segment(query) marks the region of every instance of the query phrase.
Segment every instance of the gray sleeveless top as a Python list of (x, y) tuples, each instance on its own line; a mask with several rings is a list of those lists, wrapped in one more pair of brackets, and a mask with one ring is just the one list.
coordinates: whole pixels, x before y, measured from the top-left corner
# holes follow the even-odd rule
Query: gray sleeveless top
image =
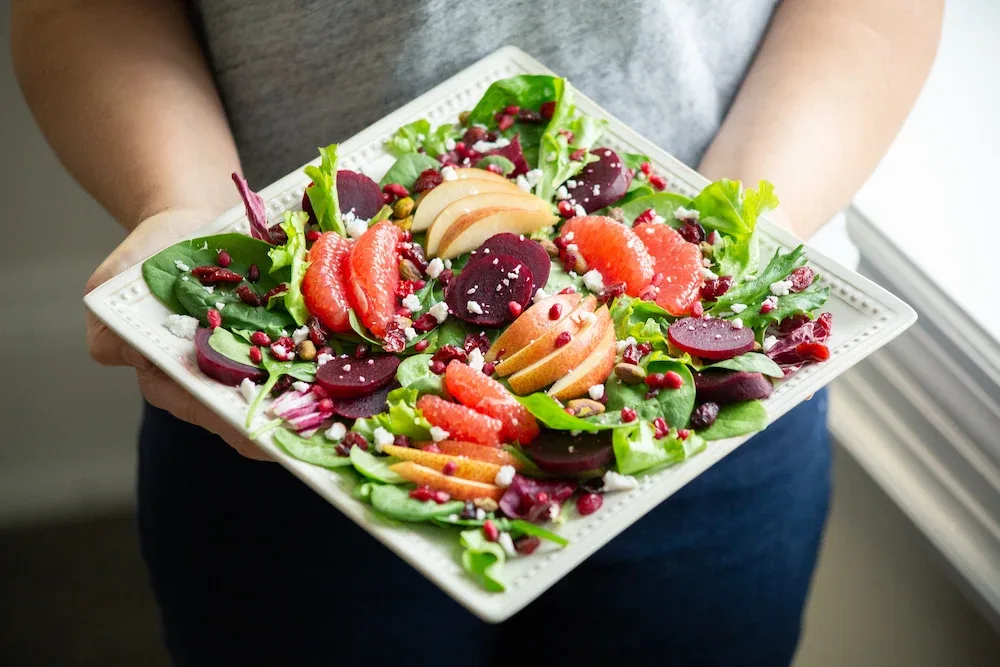
[(365, 0), (343, 1), (303, 0), (191, 0), (194, 18), (220, 90), (249, 182), (258, 189), (315, 157), (315, 147), (345, 139), (499, 47), (510, 43), (531, 54), (634, 128), (688, 164), (696, 166), (723, 119), (768, 24), (777, 0), (634, 0), (557, 2), (552, 0)]

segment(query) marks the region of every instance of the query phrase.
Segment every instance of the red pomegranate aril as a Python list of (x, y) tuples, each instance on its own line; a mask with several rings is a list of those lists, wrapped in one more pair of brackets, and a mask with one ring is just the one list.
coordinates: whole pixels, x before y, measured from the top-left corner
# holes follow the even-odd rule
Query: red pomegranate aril
[(508, 105), (504, 110), (505, 114), (513, 115), (517, 115), (521, 110), (520, 106), (514, 105)]
[(681, 440), (686, 440), (690, 436), (691, 432), (689, 429), (678, 429), (677, 433), (677, 437)]
[(248, 282), (255, 283), (259, 280), (260, 276), (260, 272), (259, 267), (255, 264), (251, 264), (249, 267), (247, 277)]
[(403, 318), (410, 318), (413, 312), (409, 309), (401, 306), (396, 309), (396, 315)]
[(657, 190), (660, 191), (665, 190), (667, 186), (667, 182), (665, 178), (658, 174), (652, 174), (648, 176), (650, 184)]
[(224, 268), (229, 266), (232, 262), (232, 258), (229, 252), (223, 249), (218, 251), (216, 261), (217, 265)]
[(325, 354), (333, 357), (334, 353), (331, 347), (327, 346), (321, 346), (317, 351), (317, 357)]
[(273, 356), (280, 361), (289, 361), (292, 357), (292, 352), (290, 348), (283, 345), (279, 342), (275, 342), (270, 347)]
[(684, 384), (684, 379), (676, 371), (669, 371), (664, 374), (664, 377), (662, 387), (670, 389), (680, 389)]
[(632, 344), (628, 344), (623, 351), (623, 362), (638, 365), (641, 358), (637, 346)]
[(618, 282), (606, 287), (598, 293), (597, 298), (598, 301), (603, 304), (608, 302), (615, 298), (619, 297), (625, 293), (626, 287), (626, 282)]
[(514, 546), (516, 551), (524, 555), (530, 555), (540, 546), (541, 542), (540, 538), (534, 536), (526, 535), (514, 540)]
[(411, 448), (412, 446), (412, 440), (407, 436), (403, 434), (399, 434), (394, 437), (393, 445), (398, 447)]
[(446, 492), (440, 490), (433, 493), (433, 500), (438, 504), (443, 504), (451, 500), (451, 496)]
[(581, 148), (573, 151), (570, 155), (570, 161), (582, 161), (585, 157), (587, 153), (586, 149)]
[(294, 350), (296, 346), (293, 339), (289, 336), (280, 336), (276, 342), (290, 350)]
[(252, 333), (250, 337), (250, 341), (254, 344), (260, 346), (269, 346), (273, 342), (268, 334), (263, 331), (257, 331)]
[(383, 191), (382, 196), (383, 203), (387, 205), (391, 205), (393, 201), (394, 198), (388, 193), (384, 192)]
[(315, 230), (311, 230), (306, 232), (305, 236), (307, 243), (313, 243), (319, 240), (322, 236), (322, 232)]
[(446, 369), (446, 365), (443, 361), (434, 360), (429, 363), (429, 370), (436, 375), (443, 375)]
[(600, 494), (594, 493), (584, 493), (577, 498), (576, 504), (578, 512), (584, 516), (592, 514), (599, 510), (603, 504), (603, 498)]
[(423, 502), (431, 500), (433, 495), (431, 489), (427, 486), (420, 486), (410, 491), (409, 496), (414, 499)]
[(655, 390), (660, 388), (664, 386), (664, 373), (651, 373), (646, 376), (645, 381), (648, 387)]
[(563, 236), (558, 236), (553, 240), (553, 244), (561, 251), (565, 250), (570, 242)]
[(423, 451), (434, 453), (441, 453), (441, 448), (435, 443), (433, 443), (424, 447), (423, 446)]
[(369, 351), (369, 347), (363, 343), (359, 343), (354, 350), (353, 355), (355, 359), (363, 359), (367, 355)]
[(454, 276), (454, 273), (452, 269), (446, 269), (440, 273), (438, 277), (438, 281), (443, 287), (447, 287), (450, 283)]
[(645, 356), (651, 353), (653, 349), (652, 344), (646, 342), (638, 344), (637, 348), (640, 354), (640, 358)]
[(256, 364), (260, 364), (263, 360), (263, 356), (260, 347), (255, 345), (250, 347), (249, 353), (249, 357), (252, 363)]
[(701, 297), (706, 300), (716, 300), (724, 294), (731, 288), (733, 281), (733, 277), (729, 275), (725, 275), (705, 282), (701, 289)]
[(654, 430), (655, 428), (654, 437), (660, 439), (666, 437), (669, 431), (669, 426), (663, 417), (658, 417), (653, 420)]
[(635, 421), (637, 417), (636, 411), (632, 407), (626, 406), (621, 409), (621, 421), (627, 423)]
[(500, 131), (505, 131), (513, 126), (515, 122), (516, 118), (514, 116), (507, 114), (503, 114), (498, 121), (497, 126)]
[(480, 141), (484, 141), (487, 135), (486, 130), (480, 127), (473, 126), (466, 130), (462, 137), (462, 141), (471, 146)]
[(775, 297), (771, 296), (764, 300), (760, 308), (759, 313), (761, 314), (765, 314), (769, 313), (775, 309), (777, 304)]
[(453, 360), (457, 360), (465, 364), (468, 360), (468, 353), (466, 349), (451, 345), (445, 345), (437, 350), (432, 357), (432, 359), (446, 364)]
[(417, 341), (414, 345), (414, 350), (417, 352), (422, 352), (426, 350), (430, 345), (430, 341), (426, 339), (421, 339), (423, 340)]
[(458, 466), (456, 461), (450, 460), (452, 461), (447, 461), (441, 470), (442, 474), (449, 476), (454, 475), (457, 470)]
[(649, 208), (644, 211), (637, 216), (634, 222), (634, 226), (642, 224), (652, 223), (657, 215), (655, 209)]
[(544, 492), (538, 492), (535, 496), (535, 501), (540, 504), (545, 503), (549, 501), (549, 497), (548, 493)]
[(383, 192), (397, 199), (403, 198), (409, 196), (409, 192), (405, 186), (397, 183), (387, 183), (382, 189)]
[(827, 345), (813, 341), (808, 341), (799, 344), (795, 347), (795, 351), (803, 361), (812, 361), (821, 362), (830, 359), (830, 351)]
[(570, 285), (561, 290), (556, 294), (571, 294), (576, 292), (576, 290), (574, 286)]
[(640, 164), (640, 169), (642, 173), (648, 176), (652, 174), (652, 167), (651, 162), (645, 161)]
[(235, 292), (238, 297), (244, 304), (255, 307), (263, 305), (259, 296), (248, 284), (241, 284), (236, 288)]
[(503, 170), (498, 164), (493, 163), (486, 165), (486, 170), (501, 176), (505, 174)]
[(570, 342), (572, 338), (572, 334), (568, 331), (564, 331), (558, 335), (555, 341), (555, 347), (559, 348), (564, 346)]
[(483, 529), (484, 535), (489, 542), (496, 542), (499, 538), (500, 531), (491, 519), (487, 519), (483, 524)]
[(539, 109), (540, 114), (546, 119), (548, 120), (552, 118), (554, 114), (556, 103), (555, 101), (549, 101), (542, 103)]
[(660, 287), (664, 280), (664, 274), (661, 272), (657, 272), (652, 276), (650, 284), (654, 287)]
[(508, 309), (511, 314), (515, 317), (519, 316), (522, 312), (523, 308), (521, 304), (515, 301), (510, 301), (508, 304)]
[(562, 305), (558, 303), (554, 303), (550, 308), (548, 312), (548, 318), (551, 320), (557, 320), (561, 317), (562, 311)]
[(566, 138), (567, 143), (572, 143), (575, 138), (575, 134), (571, 131), (566, 129), (558, 130), (558, 134)]
[(432, 168), (424, 171), (418, 176), (413, 185), (413, 192), (417, 193), (429, 191), (443, 182), (443, 178), (438, 170)]
[(222, 325), (222, 316), (218, 309), (210, 308), (206, 314), (208, 325), (210, 329), (214, 329)]
[(327, 398), (328, 394), (324, 388), (318, 384), (313, 384), (310, 390), (312, 394), (321, 400)]
[(483, 374), (488, 376), (492, 376), (495, 370), (497, 364), (496, 360), (491, 362), (488, 362), (483, 364), (482, 370)]
[(322, 412), (327, 412), (332, 413), (334, 408), (334, 404), (331, 398), (322, 398), (317, 404), (317, 408)]
[(491, 346), (490, 338), (484, 332), (467, 334), (464, 342), (463, 349), (468, 353), (477, 348), (484, 354), (488, 351)]
[(811, 285), (815, 277), (815, 273), (809, 266), (801, 266), (793, 271), (788, 278), (792, 283), (789, 289), (793, 292), (801, 292)]
[(575, 216), (574, 207), (566, 200), (562, 200), (557, 203), (557, 208), (560, 215), (565, 218), (570, 218)]
[(704, 308), (700, 301), (698, 301), (691, 305), (691, 315), (694, 317), (701, 317), (704, 313)]

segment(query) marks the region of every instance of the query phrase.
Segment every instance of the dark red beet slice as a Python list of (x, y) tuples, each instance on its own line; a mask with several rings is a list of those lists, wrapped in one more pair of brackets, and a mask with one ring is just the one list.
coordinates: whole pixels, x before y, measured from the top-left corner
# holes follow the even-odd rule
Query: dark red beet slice
[(363, 396), (352, 398), (333, 398), (334, 414), (351, 419), (367, 418), (387, 410), (387, 396), (393, 390), (400, 387), (399, 382), (393, 381), (380, 388), (373, 393)]
[(720, 404), (735, 403), (749, 400), (766, 398), (773, 392), (773, 385), (771, 381), (760, 373), (756, 373), (741, 371), (707, 371), (702, 373), (696, 373), (694, 377), (696, 388), (696, 397), (699, 402), (714, 402)]
[(400, 360), (392, 355), (378, 355), (359, 359), (346, 355), (342, 355), (319, 366), (316, 375), (316, 382), (325, 389), (331, 398), (351, 398), (369, 395), (388, 383), (394, 377)]
[(576, 186), (568, 189), (570, 197), (569, 202), (573, 206), (580, 204), (588, 214), (611, 204), (621, 198), (626, 192), (632, 180), (631, 172), (615, 152), (607, 148), (596, 148), (589, 151), (599, 157), (597, 161), (586, 165), (581, 173), (575, 177)]
[(472, 252), (473, 258), (484, 257), (490, 254), (497, 255), (506, 254), (521, 260), (531, 272), (535, 287), (542, 287), (547, 283), (551, 267), (551, 260), (540, 244), (524, 236), (511, 233), (500, 233), (491, 237), (476, 251)]
[(553, 432), (542, 438), (536, 439), (531, 446), (524, 448), (540, 469), (554, 474), (569, 475), (595, 470), (609, 464), (613, 459), (613, 450), (609, 432), (602, 434), (588, 434), (576, 437), (565, 434), (565, 438), (559, 436), (566, 432)]
[(526, 174), (529, 170), (529, 166), (524, 156), (522, 148), (520, 144), (519, 135), (515, 135), (507, 146), (494, 150), (490, 154), (504, 157), (510, 160), (514, 165), (514, 170), (507, 176), (512, 178), (518, 175)]
[(360, 219), (369, 220), (377, 214), (384, 204), (381, 191), (377, 183), (363, 174), (346, 170), (340, 170), (337, 174), (337, 187), (339, 204), (341, 212), (345, 214), (353, 209), (355, 217)]
[(668, 340), (681, 351), (710, 360), (720, 360), (729, 359), (747, 352), (753, 348), (754, 340), (754, 331), (748, 327), (736, 328), (729, 321), (722, 319), (701, 317), (703, 318), (684, 318), (676, 321), (668, 327)]
[(516, 316), (510, 307), (510, 302), (516, 302), (520, 308), (527, 304), (533, 294), (534, 281), (530, 269), (524, 262), (510, 255), (494, 255), (490, 253), (471, 260), (457, 277), (449, 284), (446, 294), (446, 300), (452, 313), (460, 319), (480, 326), (497, 327), (512, 321)]
[(209, 340), (213, 330), (206, 328), (199, 328), (196, 334), (195, 341), (198, 366), (205, 374), (223, 384), (233, 386), (239, 385), (246, 377), (258, 384), (264, 381), (268, 376), (267, 372), (254, 366), (238, 362), (223, 355), (210, 346)]

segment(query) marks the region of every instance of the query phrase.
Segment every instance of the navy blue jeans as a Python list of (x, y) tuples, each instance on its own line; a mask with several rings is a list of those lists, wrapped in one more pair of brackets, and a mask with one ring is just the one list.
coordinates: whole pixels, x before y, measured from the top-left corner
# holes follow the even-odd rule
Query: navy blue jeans
[(177, 665), (513, 665), (552, 655), (561, 664), (788, 666), (798, 641), (801, 617), (828, 508), (830, 451), (826, 426), (827, 396), (823, 391), (733, 453), (623, 533), (515, 617), (501, 625), (486, 625), (460, 607), (281, 467), (242, 458), (214, 436), (148, 406), (140, 438), (139, 520), (142, 548), (160, 608), (166, 643)]

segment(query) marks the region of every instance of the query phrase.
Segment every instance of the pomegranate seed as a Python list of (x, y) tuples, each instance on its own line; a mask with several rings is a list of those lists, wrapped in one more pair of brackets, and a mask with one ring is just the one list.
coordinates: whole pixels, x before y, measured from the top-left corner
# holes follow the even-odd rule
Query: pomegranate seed
[(581, 148), (573, 151), (570, 155), (570, 161), (582, 161), (585, 157), (587, 153), (586, 149)]
[(394, 437), (393, 445), (399, 447), (408, 448), (412, 447), (412, 440), (407, 436), (403, 434), (399, 434)]
[(396, 310), (396, 315), (404, 318), (408, 318), (412, 315), (412, 311), (410, 309), (403, 307), (398, 307)]
[(575, 293), (576, 290), (574, 286), (570, 285), (561, 290), (556, 294), (570, 294)]
[(488, 351), (491, 345), (489, 338), (483, 331), (477, 334), (470, 334), (466, 336), (463, 346), (463, 348), (467, 353), (471, 353), (473, 349), (478, 349), (484, 354)]
[(597, 298), (599, 302), (603, 304), (624, 294), (626, 289), (626, 282), (618, 282), (606, 287), (598, 293)]
[(409, 192), (405, 186), (397, 183), (387, 183), (382, 189), (383, 192), (397, 199), (403, 198), (409, 196)]
[(346, 444), (349, 448), (352, 446), (357, 446), (364, 451), (367, 451), (370, 445), (366, 438), (358, 433), (351, 431), (349, 431), (345, 436), (342, 442)]
[(603, 498), (600, 494), (594, 493), (586, 493), (581, 495), (577, 499), (576, 504), (578, 512), (584, 516), (592, 514), (599, 510), (603, 504)]
[(443, 375), (446, 369), (446, 365), (443, 361), (434, 360), (429, 363), (429, 370), (436, 375)]
[(575, 216), (574, 207), (566, 200), (562, 200), (557, 203), (557, 208), (560, 215), (565, 218), (570, 218)]
[(317, 351), (317, 357), (324, 354), (328, 355), (333, 356), (334, 353), (331, 347), (327, 346), (321, 346)]
[(572, 143), (575, 138), (575, 134), (569, 130), (564, 129), (558, 131), (558, 134), (566, 138), (567, 143)]
[(492, 376), (495, 370), (496, 364), (498, 362), (492, 361), (494, 362), (488, 362), (483, 364), (482, 370), (483, 374), (488, 376)]
[(803, 361), (812, 361), (821, 362), (830, 359), (830, 351), (827, 345), (813, 341), (809, 341), (798, 344), (795, 348), (795, 351)]
[(517, 115), (521, 110), (520, 106), (514, 105), (508, 105), (504, 110), (505, 114), (513, 115)]
[(263, 357), (260, 347), (255, 345), (250, 347), (249, 353), (249, 357), (252, 363), (257, 364), (262, 363)]
[(628, 406), (626, 406), (621, 409), (621, 422), (629, 423), (636, 420), (637, 414), (635, 410)]
[(658, 174), (653, 174), (649, 176), (649, 181), (652, 186), (657, 190), (661, 191), (667, 188), (667, 180), (662, 176)]
[(248, 269), (247, 280), (251, 283), (255, 283), (259, 280), (260, 276), (260, 272), (259, 267), (255, 264), (251, 264)]
[(567, 331), (564, 331), (558, 335), (555, 341), (555, 347), (559, 348), (566, 345), (571, 341), (572, 337), (571, 333)]
[(446, 364), (453, 360), (457, 360), (465, 364), (468, 360), (468, 352), (463, 348), (458, 347), (454, 345), (445, 345), (437, 350), (432, 357), (432, 359)]
[(535, 501), (540, 504), (545, 503), (549, 501), (549, 495), (545, 492), (538, 492), (535, 496)]
[(515, 301), (510, 301), (508, 304), (508, 308), (511, 314), (515, 317), (519, 316), (522, 312), (523, 308), (521, 304)]
[(641, 291), (639, 295), (639, 299), (645, 301), (655, 301), (660, 291), (657, 287), (650, 285), (645, 288)]
[(663, 387), (670, 389), (680, 389), (684, 384), (684, 378), (674, 371), (667, 371), (664, 375)]
[(280, 361), (289, 361), (292, 357), (292, 348), (284, 346), (279, 342), (275, 342), (270, 347), (273, 356)]
[(681, 236), (689, 243), (698, 244), (705, 240), (705, 230), (699, 223), (693, 220), (687, 220), (678, 231)]
[(313, 243), (319, 240), (322, 236), (322, 232), (315, 230), (311, 230), (305, 233), (306, 242)]
[(271, 392), (272, 396), (278, 396), (290, 389), (294, 381), (290, 375), (282, 375), (275, 384)]
[(322, 412), (327, 412), (332, 413), (334, 408), (334, 404), (331, 398), (322, 398), (317, 404), (317, 408)]
[(232, 262), (232, 258), (229, 252), (223, 249), (218, 251), (217, 257), (216, 261), (217, 265), (224, 268), (229, 266)]
[(281, 345), (290, 350), (293, 350), (296, 346), (292, 338), (288, 336), (282, 336), (277, 339), (277, 344)]
[(669, 426), (663, 417), (658, 417), (653, 420), (653, 424), (655, 429), (654, 437), (658, 439), (666, 437), (669, 431)]
[(446, 462), (441, 471), (443, 475), (449, 476), (453, 475), (457, 470), (458, 466), (457, 462), (452, 460)]
[(312, 394), (321, 400), (328, 397), (326, 390), (320, 385), (317, 384), (312, 386), (310, 390)]
[(652, 167), (651, 162), (645, 161), (640, 164), (640, 169), (642, 173), (648, 176), (652, 174)]
[(492, 163), (487, 165), (486, 170), (499, 175), (504, 175), (503, 169), (499, 165)]
[(508, 129), (513, 126), (516, 120), (514, 116), (505, 114), (498, 121), (497, 126), (500, 131), (504, 131)]
[(694, 303), (691, 307), (691, 315), (694, 317), (700, 317), (704, 314), (704, 310), (703, 306), (700, 301)]
[(369, 350), (368, 346), (363, 343), (359, 343), (356, 347), (353, 353), (354, 359), (362, 359), (368, 354)]
[(542, 103), (539, 110), (541, 115), (547, 120), (552, 118), (554, 114), (556, 103), (555, 101), (548, 101), (543, 103)]
[(491, 542), (495, 542), (498, 540), (500, 532), (492, 520), (488, 519), (483, 523), (483, 531), (487, 540)]
[(514, 541), (514, 546), (516, 551), (524, 555), (530, 555), (540, 546), (541, 542), (540, 538), (533, 536), (525, 535)]
[(421, 486), (411, 490), (409, 496), (412, 498), (419, 501), (424, 502), (431, 500), (432, 496), (432, 492), (428, 486)]
[(712, 230), (708, 235), (706, 239), (707, 243), (714, 246), (717, 242), (719, 240), (720, 236), (716, 230)]
[(423, 340), (417, 341), (414, 345), (414, 350), (417, 352), (422, 352), (426, 350), (430, 345), (430, 341), (426, 339), (421, 339)]
[(447, 493), (441, 490), (434, 492), (433, 496), (433, 500), (438, 504), (443, 504), (449, 501), (452, 497)]
[(426, 313), (413, 322), (412, 326), (416, 331), (421, 333), (430, 331), (438, 326), (438, 322), (430, 313)]
[(306, 325), (309, 332), (309, 338), (314, 345), (319, 348), (325, 345), (329, 337), (329, 333), (319, 320), (315, 316), (311, 316), (307, 321)]
[(419, 193), (428, 191), (439, 185), (443, 182), (443, 178), (438, 170), (432, 168), (424, 171), (418, 176), (413, 185), (413, 192)]
[(814, 271), (807, 266), (801, 266), (793, 271), (788, 277), (792, 284), (789, 291), (796, 292), (801, 292), (811, 285), (815, 277)]
[(563, 236), (558, 236), (553, 240), (553, 244), (561, 251), (563, 251), (568, 247), (569, 241)]
[(210, 308), (206, 313), (209, 328), (213, 329), (222, 325), (222, 316), (218, 309)]
[(645, 382), (650, 389), (658, 389), (664, 386), (664, 373), (652, 373), (647, 375)]
[(248, 284), (240, 284), (235, 291), (236, 294), (243, 303), (255, 307), (263, 305), (259, 296)]
[(759, 311), (760, 314), (766, 314), (774, 310), (776, 306), (776, 299), (772, 296), (764, 300)]
[(473, 126), (466, 130), (462, 137), (462, 141), (466, 144), (470, 146), (480, 141), (484, 141), (487, 135), (486, 130), (480, 127)]
[(634, 225), (644, 224), (653, 222), (657, 215), (655, 209), (649, 208), (638, 215), (634, 221)]
[(435, 442), (423, 447), (423, 451), (434, 453), (442, 453), (440, 448)]
[(640, 358), (645, 356), (651, 353), (653, 349), (652, 344), (646, 342), (638, 344), (637, 348), (640, 354)]
[(624, 362), (637, 365), (639, 363), (641, 356), (636, 345), (628, 344), (623, 351), (623, 360)]
[(714, 279), (706, 281), (701, 290), (701, 297), (706, 300), (716, 300), (730, 289), (733, 283), (733, 277), (730, 275), (725, 275)]
[(557, 320), (561, 317), (562, 311), (562, 306), (558, 303), (554, 303), (550, 308), (548, 312), (548, 316), (550, 320)]
[(250, 335), (251, 342), (259, 346), (269, 346), (272, 342), (271, 338), (265, 332), (261, 331), (257, 331)]
[(664, 274), (660, 272), (654, 274), (651, 280), (650, 284), (654, 287), (660, 287), (664, 280)]
[(678, 429), (677, 435), (680, 440), (686, 440), (690, 436), (691, 432), (689, 429)]

